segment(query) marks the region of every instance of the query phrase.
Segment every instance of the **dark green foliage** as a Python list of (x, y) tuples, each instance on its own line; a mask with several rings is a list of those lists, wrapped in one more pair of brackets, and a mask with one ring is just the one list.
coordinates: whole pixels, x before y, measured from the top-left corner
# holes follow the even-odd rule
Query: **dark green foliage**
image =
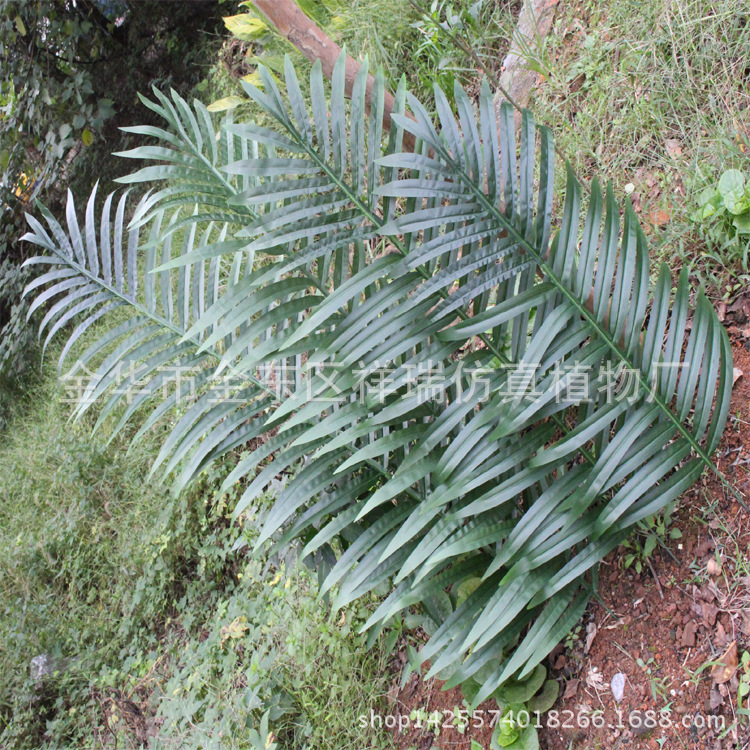
[(21, 233), (24, 206), (36, 195), (55, 208), (65, 202), (60, 183), (87, 192), (98, 175), (114, 177), (122, 173), (119, 160), (111, 158), (113, 148), (126, 142), (116, 126), (133, 121), (138, 103), (136, 92), (155, 82), (186, 94), (198, 81), (202, 70), (191, 62), (201, 60), (208, 44), (214, 43), (208, 35), (221, 26), (221, 11), (216, 0), (201, 0), (181, 3), (69, 0), (0, 0), (0, 52), (3, 62), (0, 72), (0, 376), (11, 384), (38, 356), (33, 335), (24, 325), (28, 307), (22, 303), (20, 293), (29, 275), (20, 276), (16, 267), (26, 258), (17, 240)]
[[(36, 357), (35, 336), (33, 329), (26, 324), (24, 311), (26, 307), (22, 301), (22, 292), (31, 275), (28, 269), (21, 268), (21, 262), (27, 257), (22, 252), (27, 249), (18, 242), (23, 222), (21, 213), (0, 205), (0, 381), (11, 387), (11, 383), (21, 374)], [(2, 423), (3, 404), (0, 398), (0, 427)]]
[[(23, 172), (37, 180), (37, 189), (59, 176), (71, 154), (92, 147), (95, 141), (111, 138), (116, 132), (111, 125), (112, 117), (119, 124), (130, 118), (138, 89), (154, 82), (186, 91), (196, 80), (196, 68), (189, 66), (189, 61), (201, 53), (202, 33), (218, 28), (221, 22), (218, 5), (214, 0), (185, 3), (129, 2), (103, 3), (92, 0), (42, 0), (38, 2), (0, 0), (0, 49), (4, 59), (0, 81), (0, 103), (4, 110), (0, 123), (0, 166), (4, 191), (0, 199), (7, 203)], [(103, 165), (92, 164), (88, 167), (94, 171)]]

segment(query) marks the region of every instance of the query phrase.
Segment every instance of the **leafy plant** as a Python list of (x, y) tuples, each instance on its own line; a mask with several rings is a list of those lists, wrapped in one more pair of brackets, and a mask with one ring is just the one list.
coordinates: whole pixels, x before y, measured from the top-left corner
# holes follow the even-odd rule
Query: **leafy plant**
[(682, 533), (678, 527), (670, 528), (671, 512), (675, 509), (671, 503), (662, 514), (651, 516), (643, 520), (639, 525), (638, 533), (627, 540), (622, 545), (626, 553), (622, 558), (623, 567), (627, 569), (633, 566), (639, 575), (658, 545), (664, 546), (667, 539), (675, 540), (681, 538)]
[[(279, 747), (386, 747), (388, 735), (358, 721), (359, 716), (379, 708), (388, 677), (384, 664), (388, 656), (386, 639), (363, 655), (366, 637), (356, 632), (373, 608), (373, 602), (362, 603), (331, 615), (318, 603), (314, 576), (302, 568), (291, 577), (285, 564), (264, 554), (252, 558), (231, 553), (239, 530), (228, 508), (237, 495), (217, 500), (213, 491), (232, 468), (233, 456), (214, 464), (189, 491), (171, 499), (165, 489), (147, 481), (148, 463), (158, 451), (159, 433), (149, 435), (126, 455), (129, 437), (125, 433), (108, 446), (90, 438), (90, 422), (68, 424), (70, 394), (59, 388), (51, 371), (28, 397), (17, 399), (0, 452), (0, 494), (5, 498), (4, 522), (0, 530), (0, 706), (0, 746), (5, 750), (36, 750), (41, 747), (142, 746), (147, 720), (149, 748), (263, 748), (272, 730)], [(40, 680), (28, 669), (31, 659), (46, 653), (56, 672)], [(258, 533), (253, 524), (246, 524), (241, 531), (250, 540)]]
[(661, 668), (652, 655), (647, 660), (637, 657), (636, 663), (646, 675), (649, 681), (652, 695), (654, 702), (658, 702), (660, 698), (667, 702), (667, 709), (668, 707), (669, 689), (671, 682), (668, 677), (658, 676)]
[[(441, 30), (447, 30), (454, 34), (463, 34), (469, 37), (473, 46), (478, 46), (481, 39), (481, 29), (479, 21), (479, 15), (482, 3), (478, 2), (468, 7), (455, 7), (452, 3), (433, 0), (428, 8), (419, 6), (426, 17), (413, 24), (420, 34), (420, 42), (413, 53), (421, 85), (425, 90), (429, 90), (435, 81), (450, 94), (455, 84), (461, 77), (461, 71), (455, 58), (455, 50), (448, 44)], [(430, 73), (438, 76), (430, 79)]]
[[(559, 684), (554, 680), (546, 680), (547, 672), (545, 667), (539, 663), (529, 676), (522, 680), (510, 679), (491, 696), (497, 703), (499, 714), (491, 740), (491, 750), (502, 748), (513, 748), (513, 750), (531, 750), (539, 747), (536, 727), (542, 714), (546, 713), (554, 704), (559, 692)], [(480, 673), (478, 677), (470, 679), (462, 686), (470, 702), (481, 689), (484, 675)], [(493, 665), (487, 665), (484, 669), (486, 675), (490, 673)]]
[(725, 257), (730, 261), (739, 260), (742, 268), (746, 273), (750, 270), (748, 263), (748, 253), (750, 249), (750, 185), (746, 184), (746, 176), (739, 169), (729, 169), (723, 173), (716, 184), (705, 188), (698, 197), (698, 208), (693, 215), (693, 219), (701, 229), (709, 245), (708, 253), (720, 261)]
[(723, 173), (715, 187), (706, 187), (699, 197), (700, 212), (698, 217), (703, 220), (721, 217), (725, 219), (727, 229), (731, 226), (733, 235), (750, 234), (750, 186), (746, 185), (745, 175), (737, 169), (730, 169)]
[[(477, 113), (464, 89), (455, 88), (456, 118), (443, 91), (435, 89), (438, 126), (401, 84), (389, 137), (382, 132), (383, 75), (375, 75), (370, 116), (365, 110), (366, 64), (357, 76), (349, 108), (344, 97), (344, 58), (338, 60), (327, 100), (320, 64), (311, 70), (311, 117), (292, 64), (285, 65), (286, 99), (268, 70), (260, 68), (263, 91), (245, 82), (244, 91), (280, 128), (227, 121), (218, 129), (204, 107), (158, 93), (149, 105), (168, 125), (128, 129), (161, 142), (122, 154), (152, 163), (122, 181), (133, 184), (167, 179), (167, 187), (144, 196), (136, 206), (125, 241), (128, 198), (121, 198), (113, 221), (109, 196), (98, 220), (94, 191), (81, 227), (70, 196), (66, 230), (44, 209), (49, 232), (32, 216), (27, 238), (48, 252), (33, 260), (51, 267), (33, 286), (36, 307), (54, 300), (42, 323), (48, 338), (75, 318), (61, 361), (92, 323), (116, 307), (126, 317), (78, 356), (92, 374), (76, 413), (101, 402), (99, 424), (118, 409), (116, 433), (139, 408), (156, 404), (139, 432), (148, 431), (174, 406), (181, 408), (152, 471), (174, 475), (177, 492), (226, 451), (254, 440), (256, 446), (224, 480), (223, 490), (244, 482), (235, 515), (250, 513), (265, 486), (287, 471), (295, 471), (262, 521), (257, 547), (271, 540), (281, 548), (300, 539), (303, 559), (313, 555), (337, 610), (370, 593), (387, 595), (365, 625), (372, 637), (407, 607), (423, 607), (438, 626), (420, 654), (450, 686), (465, 682), (492, 665), (474, 699), (478, 703), (512, 679), (525, 680), (581, 616), (595, 581), (598, 561), (697, 480), (718, 444), (729, 407), (733, 365), (728, 338), (702, 292), (691, 314), (687, 273), (681, 275), (674, 294), (666, 266), (650, 290), (647, 242), (629, 203), (622, 218), (612, 190), (592, 183), (583, 227), (581, 188), (569, 169), (560, 225), (552, 234), (554, 162), (551, 135), (525, 111), (517, 143), (511, 107), (503, 106), (497, 119), (489, 86), (482, 86)], [(166, 371), (175, 367), (196, 371), (187, 400)], [(419, 139), (414, 153), (401, 150), (404, 130)], [(430, 603), (454, 594), (455, 609), (431, 607)], [(615, 385), (628, 375), (629, 394)]]
[[(17, 238), (22, 231), (24, 222), (22, 212), (0, 204), (0, 382), (6, 384), (20, 376), (34, 359), (34, 332), (26, 323), (26, 314), (29, 307), (22, 302), (22, 292), (30, 277), (28, 269), (21, 268), (20, 261), (26, 257), (22, 252)], [(0, 411), (4, 410), (0, 402)]]

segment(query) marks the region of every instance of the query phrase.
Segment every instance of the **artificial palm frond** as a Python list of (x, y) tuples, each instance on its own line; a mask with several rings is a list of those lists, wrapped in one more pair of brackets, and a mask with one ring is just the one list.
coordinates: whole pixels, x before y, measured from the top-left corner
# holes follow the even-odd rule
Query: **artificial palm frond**
[[(66, 377), (78, 387), (77, 416), (97, 402), (104, 402), (98, 413), (97, 427), (119, 407), (119, 419), (112, 431), (112, 438), (142, 405), (157, 400), (158, 405), (147, 419), (138, 434), (150, 428), (165, 412), (186, 397), (185, 384), (190, 374), (191, 389), (207, 386), (195, 406), (204, 414), (221, 401), (219, 389), (211, 384), (214, 368), (221, 358), (216, 348), (206, 347), (205, 338), (188, 335), (189, 324), (217, 302), (221, 286), (231, 289), (239, 277), (242, 254), (237, 252), (228, 270), (220, 257), (175, 271), (156, 269), (157, 263), (171, 256), (173, 233), (161, 231), (176, 221), (179, 213), (173, 213), (165, 228), (163, 210), (156, 213), (144, 243), (140, 228), (126, 229), (127, 193), (119, 199), (112, 219), (113, 195), (106, 197), (98, 226), (95, 220), (96, 187), (89, 198), (83, 230), (78, 224), (72, 194), (68, 194), (67, 231), (43, 208), (49, 232), (32, 215), (27, 217), (32, 230), (25, 238), (50, 252), (27, 262), (54, 266), (27, 286), (26, 293), (46, 287), (31, 306), (30, 315), (45, 302), (50, 306), (39, 327), (39, 336), (46, 332), (45, 348), (55, 334), (77, 319), (59, 358), (60, 369), (78, 340), (88, 344)], [(199, 234), (194, 223), (185, 234), (180, 252), (187, 253), (209, 246), (212, 238), (224, 239), (227, 229), (209, 222)], [(242, 378), (243, 398), (253, 406), (243, 409), (257, 412), (271, 403), (261, 383), (253, 377)], [(121, 319), (90, 342), (98, 321), (118, 309)], [(226, 406), (206, 417), (207, 426), (227, 418)], [(144, 207), (148, 195), (135, 206), (136, 212)]]
[[(559, 226), (553, 231), (553, 151), (551, 135), (524, 112), (518, 143), (509, 105), (496, 120), (491, 93), (484, 83), (476, 108), (460, 86), (454, 92), (457, 117), (436, 87), (437, 126), (417, 100), (398, 91), (392, 133), (382, 144), (383, 77), (377, 73), (369, 119), (365, 112), (366, 65), (356, 81), (350, 106), (344, 100), (344, 57), (335, 69), (328, 103), (319, 66), (312, 70), (310, 113), (291, 63), (286, 63), (286, 100), (271, 75), (261, 69), (264, 91), (246, 84), (248, 96), (278, 122), (279, 130), (226, 122), (214, 138), (208, 113), (162, 96), (158, 108), (171, 130), (135, 130), (167, 142), (171, 148), (142, 147), (126, 155), (168, 163), (143, 169), (126, 182), (169, 178), (169, 187), (142, 200), (135, 212), (127, 262), (121, 239), (124, 209), (119, 209), (111, 261), (107, 204), (97, 248), (92, 195), (86, 221), (86, 252), (70, 204), (67, 236), (49, 215), (52, 238), (33, 218), (30, 239), (54, 254), (37, 259), (57, 266), (34, 286), (52, 284), (34, 304), (59, 299), (46, 318), (59, 329), (79, 311), (88, 315), (66, 346), (66, 352), (92, 322), (116, 305), (130, 307), (132, 317), (89, 347), (83, 361), (103, 356), (89, 400), (103, 398), (119, 363), (136, 361), (151, 379), (142, 400), (128, 406), (120, 423), (162, 387), (155, 373), (168, 360), (198, 364), (206, 391), (185, 406), (157, 461), (182, 487), (212, 459), (262, 433), (270, 439), (240, 460), (222, 489), (248, 479), (236, 512), (242, 514), (280, 471), (296, 470), (265, 517), (257, 543), (303, 541), (303, 558), (337, 546), (341, 553), (326, 572), (321, 592), (334, 591), (338, 608), (386, 584), (394, 584), (366, 625), (375, 634), (403, 609), (418, 606), (434, 627), (422, 654), (449, 685), (474, 683), (477, 704), (513, 676), (526, 677), (579, 619), (595, 583), (597, 563), (646, 519), (680, 496), (710, 463), (728, 414), (732, 367), (728, 336), (702, 293), (691, 313), (685, 272), (674, 289), (666, 266), (651, 286), (646, 238), (629, 203), (622, 214), (611, 189), (592, 184), (584, 221), (580, 186), (569, 171)], [(208, 375), (234, 373), (246, 381), (239, 403), (217, 403)], [(217, 283), (196, 282), (195, 270), (229, 257), (234, 270)], [(269, 373), (291, 383), (281, 400), (266, 384)], [(111, 283), (111, 265), (129, 269), (128, 285)], [(146, 422), (147, 430), (177, 399), (163, 400)], [(417, 137), (414, 154), (400, 151), (405, 130)], [(139, 247), (138, 232), (150, 223), (149, 241)], [(110, 414), (119, 401), (110, 395), (100, 418)], [(170, 239), (181, 230), (187, 239), (175, 250)], [(625, 377), (629, 379), (627, 398), (614, 387)], [(215, 141), (233, 144), (219, 153)]]

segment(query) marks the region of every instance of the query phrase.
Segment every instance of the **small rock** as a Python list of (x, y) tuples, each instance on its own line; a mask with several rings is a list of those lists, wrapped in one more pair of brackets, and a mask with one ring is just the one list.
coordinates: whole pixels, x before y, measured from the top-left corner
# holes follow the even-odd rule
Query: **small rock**
[(616, 702), (621, 702), (624, 694), (625, 682), (626, 677), (623, 673), (619, 672), (613, 676), (611, 683), (611, 688), (612, 694)]

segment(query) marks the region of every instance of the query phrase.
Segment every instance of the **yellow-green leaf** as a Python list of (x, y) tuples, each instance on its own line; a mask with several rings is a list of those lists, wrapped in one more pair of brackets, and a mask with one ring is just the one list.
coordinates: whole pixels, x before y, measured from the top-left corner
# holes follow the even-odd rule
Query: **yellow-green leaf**
[(93, 143), (94, 139), (93, 132), (87, 128), (82, 131), (82, 140), (85, 146), (89, 146)]
[(233, 95), (220, 99), (207, 106), (208, 111), (215, 112), (225, 111), (236, 107), (245, 101), (244, 99), (238, 96)]
[(258, 72), (256, 71), (254, 72), (242, 77), (242, 80), (253, 85), (257, 87), (262, 88), (262, 80)]
[(225, 25), (232, 35), (241, 40), (246, 41), (251, 41), (265, 34), (268, 30), (266, 23), (256, 16), (249, 14), (240, 14), (223, 18)]
[(221, 646), (228, 639), (238, 639), (244, 636), (245, 632), (249, 629), (247, 622), (247, 618), (244, 616), (240, 616), (228, 625), (222, 627), (220, 632)]

